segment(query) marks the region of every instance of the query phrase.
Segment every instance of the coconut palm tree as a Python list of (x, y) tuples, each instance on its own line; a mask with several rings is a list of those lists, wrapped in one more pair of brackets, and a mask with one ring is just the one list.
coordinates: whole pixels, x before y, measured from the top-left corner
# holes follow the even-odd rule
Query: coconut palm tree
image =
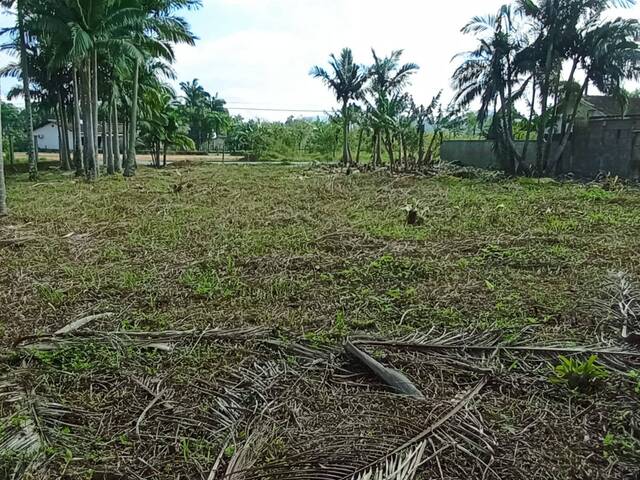
[(342, 162), (346, 167), (350, 167), (352, 160), (349, 145), (349, 102), (362, 98), (363, 94), (363, 88), (368, 78), (368, 72), (364, 67), (355, 63), (352, 51), (348, 48), (344, 48), (341, 52), (339, 58), (331, 54), (329, 62), (331, 73), (319, 66), (314, 66), (309, 74), (313, 77), (320, 79), (333, 91), (338, 101), (342, 104), (343, 148), (343, 153)]
[(1, 94), (1, 88), (0, 90), (0, 217), (8, 214), (5, 177), (4, 168), (3, 140), (2, 131), (2, 118), (1, 111), (2, 107)]
[[(393, 169), (395, 165), (395, 156), (393, 152), (393, 140), (400, 124), (399, 116), (407, 111), (411, 105), (403, 90), (409, 85), (411, 78), (419, 69), (418, 65), (411, 63), (401, 64), (402, 50), (393, 51), (388, 57), (379, 57), (376, 52), (372, 49), (373, 63), (369, 70), (370, 83), (366, 90), (368, 107), (370, 113), (373, 132), (373, 163), (375, 167), (382, 162), (380, 145), (384, 143)], [(397, 135), (400, 141), (402, 136)]]
[(38, 176), (38, 171), (33, 121), (33, 117), (30, 86), (29, 67), (27, 44), (28, 33), (25, 24), (26, 18), (32, 6), (28, 0), (0, 0), (0, 5), (8, 9), (15, 7), (16, 11), (17, 24), (15, 28), (5, 29), (2, 33), (10, 32), (16, 34), (18, 38), (18, 44), (21, 67), (22, 91), (24, 99), (29, 139), (27, 144), (29, 168), (29, 179), (36, 180)]
[(457, 55), (463, 58), (461, 65), (455, 70), (452, 79), (456, 101), (462, 109), (479, 99), (480, 103), (478, 118), (481, 129), (493, 107), (492, 126), (491, 131), (496, 133), (495, 141), (507, 158), (511, 168), (515, 173), (519, 170), (522, 159), (513, 139), (513, 117), (514, 103), (522, 94), (531, 78), (523, 80), (519, 76), (520, 70), (516, 62), (517, 53), (522, 49), (525, 39), (520, 33), (515, 21), (515, 11), (508, 5), (503, 5), (496, 15), (476, 16), (462, 29), (462, 33), (479, 35), (479, 45), (475, 50)]
[[(560, 134), (563, 138), (567, 132), (571, 132), (571, 118), (574, 102), (560, 97), (563, 82), (572, 85), (579, 69), (587, 78), (589, 74), (584, 67), (592, 62), (588, 59), (595, 51), (589, 52), (590, 48), (604, 48), (611, 52), (610, 47), (605, 47), (604, 38), (596, 42), (590, 31), (604, 32), (602, 22), (603, 14), (608, 8), (617, 7), (627, 8), (636, 4), (636, 0), (515, 0), (516, 8), (524, 18), (532, 31), (533, 40), (519, 55), (534, 65), (531, 69), (536, 77), (535, 82), (539, 89), (540, 112), (537, 130), (537, 168), (539, 172), (549, 171), (557, 162), (558, 155), (562, 155), (564, 146), (553, 151), (553, 135), (545, 135), (549, 131), (553, 132), (556, 125), (561, 122)], [(570, 64), (568, 80), (564, 81), (561, 74), (564, 64)], [(608, 25), (607, 29), (615, 37), (620, 25)], [(582, 95), (566, 90), (566, 95), (571, 95), (579, 102)], [(596, 75), (596, 70), (592, 69), (591, 77)], [(585, 78), (587, 87), (591, 79)], [(552, 102), (555, 97), (558, 101)]]

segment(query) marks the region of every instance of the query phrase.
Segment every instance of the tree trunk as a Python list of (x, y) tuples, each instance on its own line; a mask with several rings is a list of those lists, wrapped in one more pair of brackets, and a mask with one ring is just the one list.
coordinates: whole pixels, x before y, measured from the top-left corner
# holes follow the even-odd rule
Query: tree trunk
[(118, 120), (117, 103), (114, 97), (112, 104), (112, 111), (111, 116), (112, 126), (111, 130), (112, 138), (112, 149), (114, 168), (114, 172), (120, 173), (122, 169), (120, 150), (119, 135)]
[(106, 113), (107, 117), (105, 122), (106, 134), (103, 131), (103, 135), (104, 149), (106, 150), (107, 160), (107, 173), (112, 176), (115, 172), (113, 151), (112, 132), (112, 118), (110, 104), (107, 106)]
[(364, 130), (365, 129), (361, 128), (359, 134), (359, 136), (357, 148), (356, 159), (355, 161), (356, 165), (359, 165), (360, 161), (361, 149), (363, 140)]
[(136, 61), (135, 69), (132, 101), (131, 108), (131, 115), (129, 133), (129, 142), (124, 174), (127, 178), (135, 175), (136, 159), (137, 123), (138, 97), (138, 90), (139, 70), (140, 68), (139, 61)]
[(67, 171), (71, 170), (70, 148), (69, 141), (69, 129), (67, 119), (67, 112), (61, 92), (59, 90), (58, 95), (58, 102), (60, 106), (61, 126), (63, 134), (62, 137), (64, 152), (63, 165), (63, 169)]
[(19, 35), (20, 39), (19, 42), (22, 74), (23, 92), (25, 107), (25, 111), (28, 123), (27, 128), (28, 128), (29, 140), (27, 144), (28, 151), (29, 173), (30, 180), (36, 180), (38, 176), (37, 154), (36, 152), (35, 137), (33, 123), (33, 118), (29, 80), (29, 72), (24, 24), (24, 0), (18, 0), (17, 7), (17, 14)]
[(168, 146), (166, 142), (164, 143), (163, 152), (163, 168), (166, 167), (167, 163), (167, 154)]
[(533, 76), (532, 97), (531, 101), (530, 112), (528, 122), (527, 132), (522, 155), (522, 161), (526, 163), (527, 157), (531, 134), (531, 130), (530, 128), (535, 112), (534, 106), (535, 108), (536, 93), (537, 93), (536, 89), (537, 87), (535, 75)]
[(82, 68), (82, 79), (81, 83), (82, 97), (83, 128), (84, 136), (84, 164), (87, 178), (92, 181), (97, 179), (97, 174), (98, 164), (96, 156), (96, 152), (94, 142), (94, 135), (93, 118), (91, 94), (91, 60), (86, 60)]
[(574, 105), (571, 115), (567, 120), (567, 127), (568, 127), (562, 136), (561, 141), (551, 160), (549, 167), (549, 171), (555, 171), (572, 135), (576, 117), (579, 106), (588, 86), (589, 80), (588, 74), (587, 77), (584, 81)]
[(101, 134), (99, 138), (102, 142), (102, 161), (103, 167), (107, 167), (108, 158), (107, 157), (108, 152), (107, 151), (107, 137), (106, 126), (107, 122), (104, 118), (102, 121), (102, 129)]
[(430, 166), (432, 164), (434, 148), (438, 133), (440, 133), (436, 130), (434, 130), (429, 145), (427, 149), (426, 157), (427, 161)]
[(56, 126), (58, 137), (58, 143), (59, 165), (60, 170), (64, 170), (63, 162), (64, 163), (63, 157), (64, 153), (62, 134), (62, 130), (60, 112), (59, 105), (55, 105), (54, 107)]
[(13, 136), (9, 135), (9, 154), (10, 164), (13, 170), (15, 171), (15, 154), (13, 140)]
[[(2, 103), (0, 99), (0, 217), (8, 215), (7, 200), (4, 167), (3, 140), (2, 132), (2, 128), (1, 113)], [(1, 96), (1, 90), (0, 92), (0, 98)]]
[(419, 143), (418, 148), (418, 155), (417, 164), (419, 168), (423, 165), (425, 157), (424, 144), (425, 127), (424, 126), (424, 119), (420, 117), (419, 121), (418, 130)]
[(343, 115), (343, 155), (342, 162), (345, 167), (348, 168), (351, 166), (351, 155), (349, 147), (349, 130), (348, 107), (348, 100), (343, 100), (342, 117)]
[(73, 157), (77, 177), (82, 176), (84, 173), (82, 156), (81, 121), (80, 115), (81, 115), (80, 109), (78, 73), (76, 67), (73, 70), (73, 83), (74, 105), (73, 107), (74, 119), (73, 123), (74, 127), (74, 159)]
[[(98, 107), (98, 79), (97, 56), (97, 50), (94, 48), (93, 54), (92, 75), (91, 73), (92, 83), (92, 107), (93, 119), (94, 139), (94, 143), (96, 150), (96, 154), (98, 153), (100, 145), (99, 138), (99, 130)], [(99, 176), (99, 167), (95, 173)], [(104, 139), (103, 137), (102, 146), (104, 151)], [(104, 129), (102, 135), (104, 138)]]
[(395, 167), (395, 158), (393, 148), (393, 143), (390, 135), (388, 131), (386, 131), (385, 134), (385, 141), (386, 147), (389, 157), (390, 165), (390, 169), (393, 171)]
[[(553, 63), (553, 56), (554, 42), (550, 41), (547, 49), (544, 69), (540, 84), (541, 104), (541, 120), (538, 126), (537, 150), (536, 159), (536, 168), (539, 174), (543, 171), (544, 163), (544, 154), (545, 144), (544, 135), (546, 124), (546, 120), (545, 119), (547, 110), (550, 87), (550, 80)], [(552, 13), (553, 15), (557, 1), (552, 4)]]

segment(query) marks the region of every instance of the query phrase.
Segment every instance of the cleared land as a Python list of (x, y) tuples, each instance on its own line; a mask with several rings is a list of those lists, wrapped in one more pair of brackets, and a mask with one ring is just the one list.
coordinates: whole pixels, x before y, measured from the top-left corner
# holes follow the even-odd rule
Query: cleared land
[[(576, 393), (549, 381), (551, 367), (528, 354), (495, 366), (490, 350), (473, 357), (408, 351), (380, 346), (361, 346), (386, 365), (402, 369), (427, 397), (421, 401), (390, 395), (383, 384), (340, 350), (345, 337), (364, 335), (394, 340), (421, 332), (436, 340), (445, 332), (467, 332), (468, 340), (535, 343), (570, 340), (582, 345), (617, 336), (609, 313), (596, 302), (610, 298), (606, 286), (612, 270), (640, 274), (640, 191), (630, 187), (612, 191), (593, 185), (437, 175), (434, 179), (369, 174), (348, 176), (321, 169), (192, 165), (157, 171), (142, 167), (135, 179), (103, 178), (95, 185), (46, 172), (35, 186), (21, 176), (8, 178), (12, 216), (0, 223), (0, 333), (5, 390), (24, 393), (0, 406), (0, 417), (10, 418), (15, 431), (32, 428), (48, 462), (39, 465), (41, 478), (205, 478), (214, 470), (224, 471), (247, 443), (254, 445), (255, 459), (244, 466), (270, 465), (271, 472), (249, 478), (303, 478), (285, 472), (294, 456), (309, 470), (339, 463), (357, 467), (414, 437), (461, 402), (461, 407), (427, 442), (423, 478), (624, 478), (638, 473), (640, 388), (629, 374), (613, 372), (594, 392)], [(51, 334), (76, 319), (105, 312), (115, 315), (95, 320), (83, 334), (55, 340), (52, 351), (24, 337)], [(419, 227), (406, 226), (402, 206), (418, 204), (426, 221)], [(4, 473), (28, 462), (19, 455), (2, 456)], [(557, 363), (556, 352), (547, 361)]]

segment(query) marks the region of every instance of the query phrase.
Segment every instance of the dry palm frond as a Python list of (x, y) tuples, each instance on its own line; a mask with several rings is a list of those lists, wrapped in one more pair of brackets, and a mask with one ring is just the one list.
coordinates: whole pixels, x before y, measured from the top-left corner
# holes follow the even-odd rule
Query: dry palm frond
[(423, 459), (427, 442), (423, 441), (413, 447), (387, 460), (383, 464), (364, 472), (359, 473), (353, 476), (351, 480), (413, 480), (415, 477)]
[(45, 449), (51, 442), (51, 438), (60, 427), (69, 425), (67, 418), (71, 413), (66, 407), (42, 398), (29, 388), (24, 387), (20, 381), (20, 371), (16, 371), (11, 375), (0, 379), (0, 399), (2, 410), (12, 412), (4, 418), (0, 418), (0, 452), (15, 459), (13, 467), (12, 479), (18, 479), (29, 473), (36, 472), (45, 460)]
[(619, 272), (611, 275), (608, 284), (608, 288), (611, 300), (605, 304), (605, 309), (612, 313), (623, 338), (628, 341), (635, 344), (640, 344), (640, 290), (629, 277), (629, 275), (623, 272)]
[(180, 331), (140, 332), (122, 331), (98, 333), (73, 331), (61, 334), (37, 336), (32, 336), (21, 339), (15, 344), (19, 348), (33, 350), (52, 350), (90, 343), (117, 343), (133, 345), (143, 348), (151, 348), (161, 350), (171, 350), (178, 342), (193, 341), (199, 342), (206, 341), (245, 340), (265, 337), (271, 330), (267, 328), (257, 327), (241, 329), (215, 329), (200, 331), (196, 330)]
[(361, 350), (354, 346), (351, 342), (347, 341), (345, 345), (345, 351), (355, 357), (361, 362), (380, 379), (397, 393), (419, 399), (424, 399), (423, 395), (407, 377), (399, 371), (386, 367)]
[(79, 330), (89, 324), (96, 321), (113, 317), (116, 314), (108, 312), (106, 313), (98, 314), (85, 317), (74, 321), (70, 323), (64, 327), (56, 331), (55, 334), (57, 336), (63, 335), (67, 335), (74, 332)]
[[(482, 422), (478, 419), (472, 420), (473, 414), (469, 405), (487, 383), (483, 378), (478, 384), (456, 401), (453, 406), (431, 420), (427, 428), (420, 431), (415, 424), (408, 426), (416, 433), (402, 437), (400, 431), (409, 431), (402, 426), (403, 421), (389, 412), (371, 412), (346, 418), (336, 417), (330, 428), (329, 422), (318, 419), (321, 430), (302, 433), (288, 432), (289, 437), (296, 443), (286, 450), (284, 458), (254, 461), (257, 450), (254, 438), (241, 448), (248, 448), (246, 455), (251, 461), (236, 462), (233, 469), (227, 469), (227, 478), (238, 480), (256, 480), (266, 478), (277, 480), (410, 480), (415, 477), (419, 467), (439, 456), (443, 450), (457, 444), (459, 453), (486, 469), (493, 456), (493, 441), (485, 435), (483, 429), (477, 429), (475, 425)], [(432, 456), (425, 458), (426, 446), (445, 443), (446, 447), (435, 449)], [(391, 402), (398, 397), (384, 396)], [(275, 438), (276, 434), (271, 430), (270, 437)], [(372, 424), (377, 418), (379, 425)], [(399, 433), (393, 433), (394, 427)], [(374, 400), (375, 394), (369, 400)]]
[(431, 361), (440, 361), (444, 363), (454, 362), (459, 367), (465, 366), (472, 371), (490, 367), (494, 372), (503, 371), (515, 362), (526, 368), (532, 373), (551, 362), (555, 362), (560, 354), (567, 356), (597, 355), (600, 361), (615, 371), (626, 372), (631, 367), (640, 365), (640, 349), (628, 345), (617, 341), (595, 343), (591, 345), (577, 345), (573, 342), (551, 342), (541, 343), (525, 338), (503, 341), (500, 332), (485, 332), (478, 334), (474, 332), (446, 332), (437, 336), (429, 332), (425, 334), (416, 334), (397, 340), (361, 338), (352, 340), (355, 345), (389, 348), (395, 350), (428, 353)]

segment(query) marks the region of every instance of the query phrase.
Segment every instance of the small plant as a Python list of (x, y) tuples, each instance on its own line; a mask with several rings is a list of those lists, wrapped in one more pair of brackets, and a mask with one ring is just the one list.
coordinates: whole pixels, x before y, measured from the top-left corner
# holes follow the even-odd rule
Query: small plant
[(413, 226), (421, 226), (424, 222), (424, 221), (419, 204), (409, 204), (403, 208), (407, 215), (406, 221), (408, 225)]
[(598, 357), (593, 354), (588, 360), (584, 361), (559, 355), (560, 364), (554, 367), (554, 376), (551, 380), (552, 382), (566, 385), (571, 389), (583, 391), (589, 391), (595, 387), (600, 381), (608, 377), (608, 373), (605, 368), (597, 363)]
[(634, 390), (636, 394), (640, 395), (640, 374), (637, 370), (633, 370), (628, 373), (628, 377), (634, 382), (635, 382)]

